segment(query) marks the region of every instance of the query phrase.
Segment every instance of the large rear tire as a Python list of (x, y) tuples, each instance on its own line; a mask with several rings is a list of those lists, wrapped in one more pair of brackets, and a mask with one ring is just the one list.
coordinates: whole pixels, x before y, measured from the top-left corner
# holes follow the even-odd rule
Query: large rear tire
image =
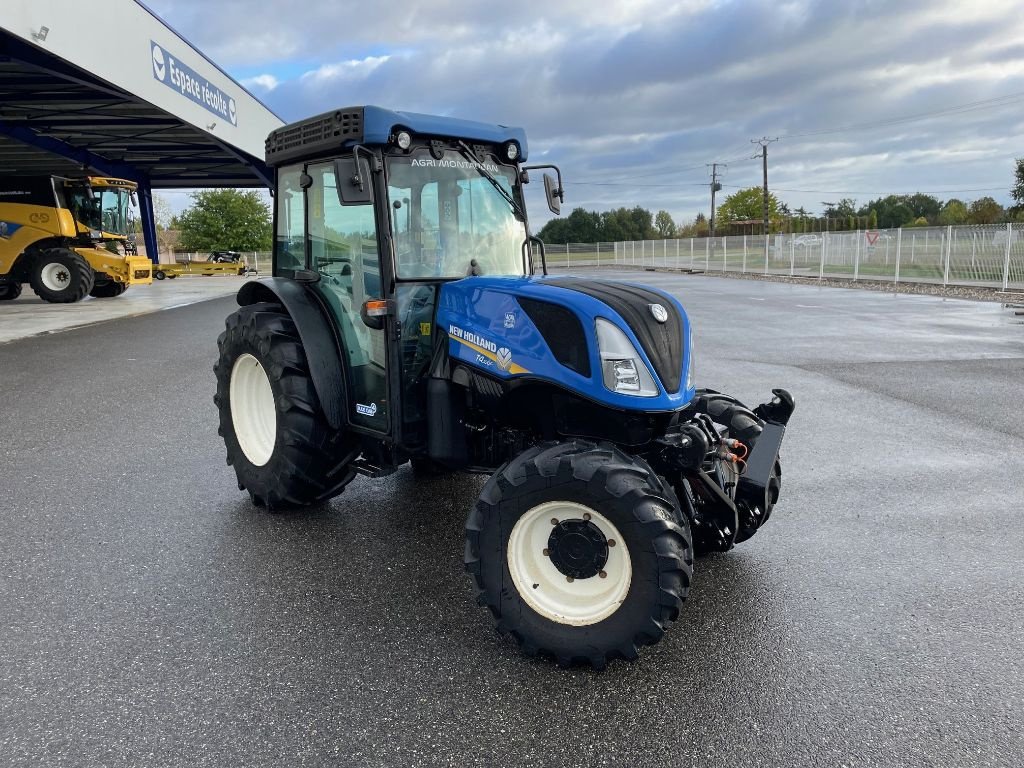
[(76, 252), (63, 248), (51, 248), (40, 253), (33, 261), (30, 274), (30, 282), (35, 293), (44, 300), (53, 303), (70, 303), (79, 301), (89, 294), (93, 288), (96, 274), (86, 260)]
[(219, 411), (221, 435), (227, 448), (227, 463), (234, 467), (240, 488), (248, 491), (255, 504), (275, 511), (318, 504), (340, 494), (355, 474), (350, 465), (357, 455), (354, 438), (344, 430), (334, 430), (328, 425), (311, 379), (308, 363), (294, 322), (279, 304), (260, 303), (241, 308), (226, 319), (226, 330), (218, 337), (219, 358), (214, 368), (218, 380), (215, 401)]
[(692, 578), (692, 555), (688, 525), (678, 509), (671, 491), (646, 463), (611, 446), (578, 441), (531, 448), (498, 470), (489, 480), (468, 519), (465, 561), (479, 591), (479, 602), (491, 610), (500, 633), (513, 635), (526, 655), (552, 655), (562, 666), (582, 661), (600, 669), (614, 658), (636, 659), (639, 646), (655, 644), (678, 615)]
[(22, 289), (22, 285), (17, 282), (7, 282), (5, 283), (0, 283), (0, 301), (13, 300), (17, 299), (21, 295)]

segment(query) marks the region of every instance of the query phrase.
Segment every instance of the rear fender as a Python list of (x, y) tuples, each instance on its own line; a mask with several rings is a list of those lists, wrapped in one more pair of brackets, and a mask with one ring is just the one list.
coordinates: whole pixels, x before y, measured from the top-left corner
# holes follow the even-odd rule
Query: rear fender
[(305, 286), (293, 280), (273, 277), (247, 283), (241, 288), (237, 296), (238, 306), (247, 306), (260, 302), (273, 302), (282, 304), (295, 324), (305, 352), (314, 386), (324, 414), (332, 429), (340, 429), (345, 423), (346, 404), (345, 378), (336, 338), (329, 318), (317, 300)]

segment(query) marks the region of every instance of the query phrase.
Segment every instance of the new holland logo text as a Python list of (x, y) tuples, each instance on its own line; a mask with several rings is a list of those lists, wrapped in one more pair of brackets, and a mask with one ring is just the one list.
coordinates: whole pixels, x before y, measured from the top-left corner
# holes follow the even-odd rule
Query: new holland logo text
[(482, 348), (492, 353), (497, 353), (497, 345), (493, 342), (472, 332), (466, 331), (455, 325), (449, 325), (448, 334), (455, 338), (460, 339)]

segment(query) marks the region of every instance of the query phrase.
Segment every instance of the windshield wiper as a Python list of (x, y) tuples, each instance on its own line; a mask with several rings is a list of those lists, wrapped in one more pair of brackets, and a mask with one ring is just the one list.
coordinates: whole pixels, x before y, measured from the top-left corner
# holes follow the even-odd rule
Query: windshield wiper
[(459, 140), (458, 144), (461, 148), (462, 154), (466, 157), (474, 162), (479, 173), (485, 177), (510, 205), (513, 211), (519, 219), (525, 222), (526, 218), (525, 212), (519, 205), (514, 198), (484, 167), (482, 162), (464, 141)]

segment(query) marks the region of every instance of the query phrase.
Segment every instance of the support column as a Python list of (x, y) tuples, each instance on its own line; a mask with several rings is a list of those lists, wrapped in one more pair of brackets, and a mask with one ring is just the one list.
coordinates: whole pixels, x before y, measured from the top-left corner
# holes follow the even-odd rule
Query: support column
[(152, 199), (152, 192), (148, 181), (139, 180), (137, 193), (144, 239), (147, 255), (153, 264), (159, 263), (158, 243), (157, 242), (155, 216)]

